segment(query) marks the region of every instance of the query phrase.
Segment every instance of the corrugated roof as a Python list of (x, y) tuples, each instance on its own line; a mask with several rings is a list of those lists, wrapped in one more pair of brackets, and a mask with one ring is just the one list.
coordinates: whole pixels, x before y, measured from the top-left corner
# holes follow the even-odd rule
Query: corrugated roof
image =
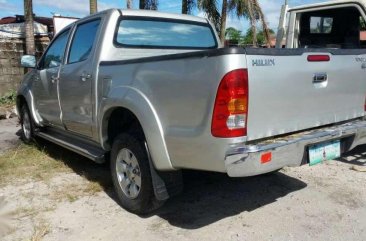
[(5, 24), (16, 23), (16, 18), (14, 17), (5, 17), (1, 19), (0, 20), (0, 24)]
[[(25, 21), (24, 19), (24, 15), (16, 15), (15, 17), (9, 16), (10, 17), (5, 17), (1, 19), (0, 20), (0, 24), (6, 24), (17, 23), (21, 23)], [(52, 27), (53, 25), (53, 19), (51, 18), (45, 17), (41, 17), (36, 16), (34, 17), (34, 21), (35, 21), (42, 24)]]

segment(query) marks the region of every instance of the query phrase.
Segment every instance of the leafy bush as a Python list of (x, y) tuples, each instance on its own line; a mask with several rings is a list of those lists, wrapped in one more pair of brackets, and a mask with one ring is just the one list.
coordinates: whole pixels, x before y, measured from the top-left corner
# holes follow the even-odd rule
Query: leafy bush
[(14, 105), (16, 101), (16, 91), (14, 90), (12, 90), (8, 92), (4, 95), (0, 97), (0, 105)]

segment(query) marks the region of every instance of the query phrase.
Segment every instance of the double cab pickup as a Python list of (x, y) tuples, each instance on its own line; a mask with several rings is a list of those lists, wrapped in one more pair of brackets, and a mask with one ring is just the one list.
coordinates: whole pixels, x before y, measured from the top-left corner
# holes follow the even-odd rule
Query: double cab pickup
[(81, 19), (66, 27), (56, 35), (46, 51), (37, 63), (34, 56), (23, 56), (22, 65), (31, 69), (25, 76), (18, 91), (17, 102), (25, 142), (30, 142), (34, 136), (41, 137), (78, 153), (98, 163), (109, 162), (114, 186), (121, 205), (129, 211), (140, 214), (148, 212), (162, 205), (169, 197), (178, 193), (182, 188), (181, 169), (191, 169), (226, 173), (231, 177), (246, 177), (275, 171), (287, 166), (299, 166), (303, 164), (315, 164), (324, 160), (336, 158), (360, 144), (366, 143), (365, 101), (366, 93), (365, 64), (366, 52), (359, 38), (353, 41), (354, 33), (346, 34), (346, 23), (359, 26), (365, 18), (365, 4), (362, 0), (316, 5), (312, 8), (298, 8), (291, 10), (287, 34), (287, 48), (264, 49), (252, 48), (224, 48), (220, 42), (214, 27), (207, 19), (184, 15), (162, 13), (153, 11), (142, 11), (111, 9)]

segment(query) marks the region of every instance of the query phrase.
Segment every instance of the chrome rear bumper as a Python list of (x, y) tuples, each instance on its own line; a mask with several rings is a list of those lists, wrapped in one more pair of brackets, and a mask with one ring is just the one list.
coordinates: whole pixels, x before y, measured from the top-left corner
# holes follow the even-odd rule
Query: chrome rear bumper
[[(226, 155), (225, 162), (226, 170), (229, 176), (234, 177), (254, 176), (255, 175), (266, 173), (288, 166), (300, 166), (305, 158), (307, 158), (307, 147), (310, 145), (327, 141), (342, 139), (342, 142), (348, 142), (341, 145), (347, 148), (342, 151), (348, 151), (361, 144), (366, 144), (366, 121), (360, 120), (356, 120), (348, 123), (304, 132), (268, 141), (248, 145), (234, 146), (230, 148)], [(262, 154), (266, 153), (271, 152), (272, 157), (270, 161), (262, 164), (261, 159)]]

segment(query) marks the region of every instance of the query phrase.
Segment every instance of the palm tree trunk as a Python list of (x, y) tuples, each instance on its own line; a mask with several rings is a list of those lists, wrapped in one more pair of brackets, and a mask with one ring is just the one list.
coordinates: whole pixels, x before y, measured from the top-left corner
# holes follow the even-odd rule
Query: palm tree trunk
[(34, 29), (33, 10), (32, 4), (32, 0), (24, 0), (24, 6), (25, 26), (25, 34), (26, 50), (26, 54), (31, 55), (35, 55), (35, 48)]
[(139, 5), (139, 9), (145, 9), (146, 1), (147, 0), (140, 0)]
[(225, 41), (225, 36), (226, 24), (227, 14), (228, 0), (223, 0), (221, 16), (220, 27), (220, 39), (222, 43), (223, 45)]
[(188, 0), (182, 0), (182, 14), (188, 14)]
[(133, 0), (127, 0), (127, 9), (132, 9), (133, 5)]
[(89, 0), (90, 2), (90, 14), (93, 14), (97, 12), (97, 0)]

